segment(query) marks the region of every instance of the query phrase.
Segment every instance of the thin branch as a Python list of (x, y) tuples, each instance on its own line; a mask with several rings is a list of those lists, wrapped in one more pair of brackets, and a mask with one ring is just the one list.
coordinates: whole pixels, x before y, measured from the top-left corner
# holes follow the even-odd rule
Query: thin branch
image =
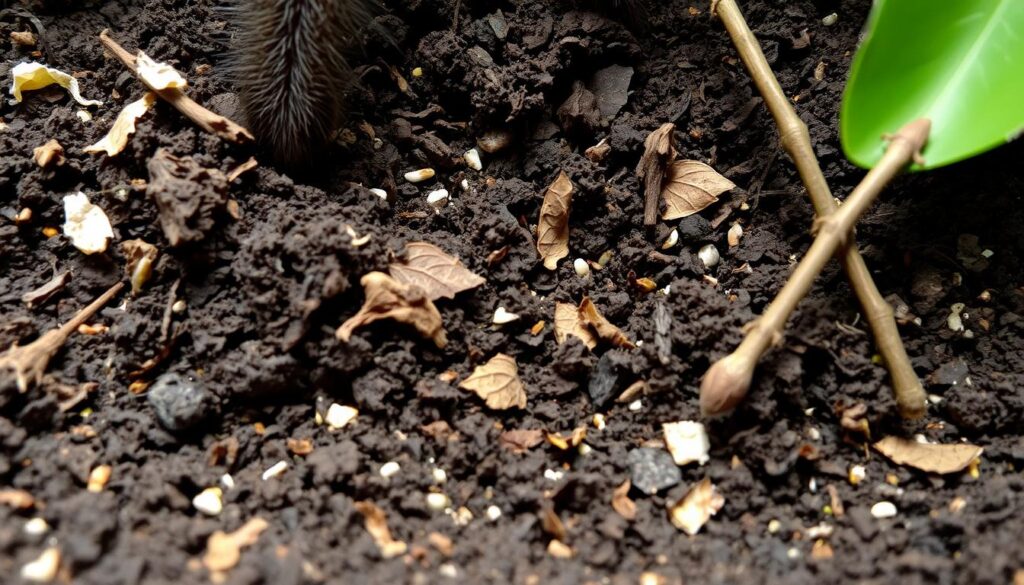
[(203, 129), (229, 142), (242, 144), (254, 141), (253, 135), (244, 127), (225, 117), (208, 110), (190, 98), (180, 88), (170, 88), (159, 90), (148, 84), (137, 72), (136, 58), (110, 37), (107, 30), (100, 32), (100, 39), (104, 46), (120, 61), (149, 89), (173, 106)]
[[(819, 218), (815, 223), (816, 233), (815, 240), (778, 295), (759, 318), (746, 325), (746, 338), (734, 352), (712, 365), (706, 373), (701, 386), (700, 399), (702, 412), (709, 416), (731, 410), (743, 399), (749, 388), (757, 361), (768, 348), (780, 342), (785, 324), (797, 304), (807, 293), (823, 268), (841, 246), (846, 245), (853, 226), (887, 184), (913, 160), (917, 160), (930, 132), (930, 120), (918, 119), (904, 126), (898, 133), (891, 137), (888, 149), (876, 166), (870, 171), (837, 211)], [(720, 0), (720, 6), (730, 1)]]
[[(749, 28), (734, 0), (718, 0), (712, 7), (727, 29), (741, 58), (763, 97), (778, 127), (782, 145), (793, 160), (819, 218), (832, 214), (838, 208), (816, 158), (806, 124), (801, 120), (780, 86), (761, 50), (759, 43)], [(925, 393), (908, 357), (898, 332), (891, 307), (881, 295), (851, 235), (850, 240), (839, 256), (845, 270), (874, 334), (876, 345), (890, 372), (894, 393), (902, 415), (907, 418), (916, 418), (923, 415), (925, 407)]]

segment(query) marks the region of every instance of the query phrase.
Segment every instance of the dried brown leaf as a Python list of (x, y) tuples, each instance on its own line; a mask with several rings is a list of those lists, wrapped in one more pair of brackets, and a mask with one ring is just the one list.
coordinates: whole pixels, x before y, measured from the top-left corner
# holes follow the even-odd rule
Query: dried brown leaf
[(431, 301), (441, 298), (453, 298), (460, 292), (474, 288), (484, 284), (486, 280), (468, 269), (455, 257), (449, 255), (436, 246), (425, 242), (412, 242), (405, 245), (405, 260), (401, 263), (389, 264), (389, 273), (396, 280), (403, 283), (419, 285), (425, 291)]
[(525, 408), (527, 400), (526, 393), (518, 375), (516, 361), (510, 356), (500, 353), (481, 366), (477, 366), (472, 374), (460, 383), (459, 387), (476, 393), (480, 398), (484, 399), (488, 407), (497, 410), (504, 410), (514, 407)]
[(440, 313), (423, 290), (417, 285), (400, 283), (386, 274), (379, 272), (371, 272), (360, 278), (366, 298), (359, 312), (340, 326), (336, 332), (338, 339), (347, 342), (355, 329), (383, 319), (392, 319), (413, 326), (426, 338), (432, 339), (438, 347), (444, 347), (447, 342)]
[(619, 486), (614, 490), (612, 500), (612, 506), (615, 511), (625, 519), (631, 521), (635, 519), (637, 514), (637, 510), (635, 502), (629, 498), (628, 494), (631, 487), (631, 481), (627, 478), (624, 483)]
[(897, 464), (909, 466), (929, 473), (946, 474), (959, 472), (965, 469), (982, 454), (983, 448), (975, 445), (967, 444), (927, 444), (899, 437), (891, 436), (882, 439), (874, 444), (874, 448)]
[(656, 224), (659, 196), (662, 191), (662, 184), (669, 165), (676, 157), (676, 151), (674, 147), (674, 135), (675, 125), (671, 123), (666, 123), (645, 138), (645, 151), (638, 164), (635, 171), (644, 186), (644, 198), (645, 202), (644, 225), (651, 225)]
[(105, 153), (109, 156), (115, 156), (126, 148), (130, 135), (136, 132), (136, 121), (150, 110), (155, 103), (157, 98), (156, 94), (148, 91), (142, 98), (126, 105), (118, 115), (109, 131), (100, 141), (86, 147), (82, 150), (87, 153)]
[(384, 511), (371, 501), (360, 501), (355, 503), (355, 507), (359, 513), (363, 515), (366, 530), (370, 533), (384, 558), (391, 558), (405, 553), (407, 547), (406, 543), (393, 538), (389, 529)]
[(589, 297), (584, 297), (579, 307), (580, 321), (585, 325), (591, 327), (599, 339), (605, 340), (615, 346), (627, 348), (634, 348), (635, 346), (619, 328), (612, 324), (598, 312), (596, 307)]
[(571, 201), (574, 185), (563, 170), (546, 190), (540, 213), (537, 231), (537, 248), (546, 268), (550, 270), (555, 270), (559, 260), (567, 256), (569, 252), (568, 245), (569, 228), (568, 223)]
[(555, 510), (550, 505), (544, 507), (540, 513), (541, 526), (544, 531), (555, 539), (564, 543), (567, 541), (568, 534), (565, 526)]
[(663, 220), (672, 220), (686, 217), (695, 214), (716, 202), (721, 194), (736, 187), (733, 183), (718, 173), (711, 167), (698, 161), (688, 160), (673, 162), (668, 168), (661, 193), (667, 207), (663, 215)]
[(544, 441), (545, 433), (539, 429), (521, 429), (502, 432), (499, 438), (500, 445), (506, 448), (517, 454), (521, 454), (538, 445)]
[(724, 506), (724, 498), (718, 493), (709, 478), (705, 478), (689, 490), (685, 496), (669, 508), (669, 517), (674, 526), (692, 536), (698, 533), (701, 527)]
[(577, 306), (569, 303), (556, 303), (554, 321), (554, 334), (558, 344), (563, 344), (570, 335), (577, 337), (590, 349), (594, 349), (598, 345), (598, 340), (591, 330), (586, 327), (580, 317), (580, 312)]

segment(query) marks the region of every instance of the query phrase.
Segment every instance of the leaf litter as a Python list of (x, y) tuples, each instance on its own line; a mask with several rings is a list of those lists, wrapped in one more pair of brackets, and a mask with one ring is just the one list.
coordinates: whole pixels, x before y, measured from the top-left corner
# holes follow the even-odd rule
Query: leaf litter
[(455, 294), (481, 286), (486, 280), (468, 269), (455, 257), (449, 255), (435, 245), (425, 242), (412, 242), (405, 245), (403, 262), (389, 264), (388, 271), (397, 282), (416, 285), (426, 292), (429, 299), (433, 301), (443, 298), (454, 299)]
[(926, 472), (940, 474), (948, 474), (960, 472), (966, 469), (982, 455), (983, 448), (978, 446), (964, 443), (950, 444), (930, 444), (894, 436), (888, 436), (875, 443), (873, 447), (878, 451), (897, 464), (911, 467)]
[(476, 367), (473, 373), (459, 384), (460, 388), (473, 392), (486, 401), (487, 407), (497, 410), (506, 410), (514, 407), (522, 409), (526, 407), (527, 401), (526, 393), (518, 374), (518, 369), (514, 358), (505, 354), (499, 353), (484, 364)]
[(560, 171), (556, 179), (546, 190), (541, 208), (537, 229), (537, 250), (547, 270), (556, 270), (558, 261), (569, 255), (568, 241), (569, 235), (569, 227), (568, 222), (574, 185), (564, 171)]
[(385, 273), (372, 272), (363, 276), (360, 281), (364, 289), (365, 301), (360, 310), (337, 329), (336, 334), (338, 339), (347, 343), (355, 330), (380, 320), (391, 319), (414, 327), (423, 337), (433, 340), (437, 347), (441, 348), (448, 344), (440, 313), (423, 289), (417, 285), (401, 283)]

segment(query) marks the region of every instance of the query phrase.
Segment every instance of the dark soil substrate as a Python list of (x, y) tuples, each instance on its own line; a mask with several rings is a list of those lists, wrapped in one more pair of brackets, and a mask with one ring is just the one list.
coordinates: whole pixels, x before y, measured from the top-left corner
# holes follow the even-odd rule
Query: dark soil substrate
[[(254, 153), (205, 134), (163, 102), (142, 119), (125, 152), (113, 159), (80, 151), (101, 137), (122, 105), (141, 96), (141, 86), (102, 50), (96, 35), (106, 27), (131, 51), (137, 47), (189, 74), (194, 99), (236, 117), (222, 59), (229, 25), (211, 0), (140, 2), (32, 3), (47, 40), (45, 63), (79, 74), (84, 95), (105, 100), (89, 124), (63, 91), (31, 91), (24, 103), (0, 105), (0, 205), (6, 217), (30, 207), (28, 224), (0, 218), (0, 346), (29, 343), (122, 278), (121, 241), (140, 237), (162, 249), (152, 279), (138, 297), (114, 301), (92, 321), (111, 327), (104, 335), (74, 335), (49, 368), (54, 380), (25, 395), (0, 394), (0, 486), (25, 490), (35, 498), (34, 510), (0, 505), (0, 580), (8, 584), (49, 544), (61, 549), (63, 578), (84, 584), (208, 582), (200, 561), (210, 534), (261, 516), (270, 526), (227, 575), (228, 583), (637, 583), (644, 571), (677, 582), (847, 582), (1009, 583), (1024, 565), (1021, 465), (1024, 461), (1024, 208), (1018, 144), (940, 171), (900, 178), (860, 223), (859, 240), (883, 294), (901, 297), (920, 320), (900, 329), (933, 402), (925, 421), (902, 424), (853, 296), (837, 266), (830, 266), (797, 312), (783, 346), (764, 359), (749, 400), (732, 417), (710, 424), (711, 461), (682, 468), (682, 482), (652, 497), (633, 491), (637, 519), (628, 522), (611, 508), (612, 491), (630, 477), (628, 452), (660, 437), (662, 422), (698, 419), (697, 388), (703, 370), (738, 343), (740, 326), (765, 307), (810, 241), (811, 210), (767, 114), (723, 31), (704, 3), (651, 2), (647, 10), (623, 19), (613, 4), (543, 0), (464, 3), (456, 21), (451, 0), (406, 0), (378, 17), (365, 49), (352, 57), (362, 82), (350, 95), (350, 116), (315, 177), (293, 178), (266, 162), (229, 186), (241, 219), (217, 213), (196, 228), (203, 239), (171, 248), (149, 196), (131, 188), (160, 146), (212, 169), (230, 170)], [(832, 188), (842, 198), (864, 173), (845, 162), (837, 142), (837, 115), (843, 81), (869, 1), (750, 1), (742, 6), (788, 94), (806, 121)], [(386, 322), (361, 329), (346, 346), (333, 333), (362, 304), (361, 275), (384, 268), (407, 241), (432, 241), (488, 279), (484, 286), (438, 303), (450, 341), (442, 351), (404, 326)], [(708, 162), (740, 186), (699, 216), (645, 234), (636, 166), (646, 134), (666, 121), (676, 123), (680, 156)], [(938, 443), (967, 440), (986, 447), (979, 473), (933, 477), (886, 461), (839, 426), (840, 410), (866, 404), (872, 436), (921, 434)], [(571, 217), (571, 254), (553, 274), (540, 267), (531, 235), (544, 189), (561, 169), (578, 185)], [(498, 351), (515, 356), (529, 396), (526, 410), (490, 411), (477, 397), (438, 377), (449, 369), (464, 377)], [(577, 302), (586, 294), (642, 348), (588, 350), (575, 339), (558, 347), (551, 330), (554, 302)], [(84, 256), (63, 235), (47, 238), (42, 229), (63, 224), (63, 195), (84, 191), (110, 215), (117, 237), (107, 254)], [(628, 102), (610, 119), (556, 114), (574, 87), (610, 65), (633, 67)], [(130, 391), (177, 373), (209, 395), (191, 432), (171, 433), (157, 421), (154, 397)], [(693, 538), (672, 527), (664, 508), (706, 476), (725, 498), (724, 508)], [(568, 456), (546, 442), (518, 455), (498, 441), (504, 429), (568, 430), (588, 425), (589, 454)], [(410, 553), (384, 560), (355, 507), (357, 501), (375, 501)], [(468, 171), (459, 158), (486, 130), (513, 132), (508, 149), (485, 157), (483, 172)], [(30, 19), (8, 12), (1, 18), (2, 78), (33, 49), (11, 45), (9, 32), (31, 29)], [(189, 501), (228, 472), (235, 478), (219, 517), (202, 516)], [(593, 401), (588, 390), (602, 386), (615, 395), (640, 378), (651, 385), (639, 408)], [(561, 516), (574, 557), (554, 558), (540, 517), (546, 508)], [(314, 421), (333, 401), (360, 409), (356, 424), (332, 433)], [(31, 311), (20, 298), (68, 269), (74, 276), (59, 294)], [(53, 137), (68, 150), (65, 165), (42, 171), (31, 151)], [(62, 412), (57, 384), (97, 384), (85, 400)], [(596, 260), (610, 249), (612, 261), (585, 281), (573, 271), (572, 258)], [(101, 463), (113, 466), (111, 481), (99, 494), (85, 490), (89, 471)], [(453, 204), (434, 214), (424, 195), (442, 185), (451, 191)], [(695, 252), (707, 242), (721, 250), (722, 263), (705, 271)], [(439, 169), (436, 181), (410, 185), (402, 174), (427, 165)], [(433, 489), (449, 495), (453, 512), (431, 511), (424, 495)], [(612, 148), (607, 160), (594, 164), (582, 152), (605, 137)], [(882, 499), (897, 505), (896, 517), (875, 520), (868, 510)], [(27, 536), (22, 527), (37, 515), (52, 527), (48, 536)], [(498, 305), (522, 318), (499, 329), (489, 324)], [(963, 303), (966, 333), (946, 326), (954, 303)], [(630, 283), (645, 276), (671, 291), (644, 294)], [(739, 247), (728, 247), (725, 232), (738, 220), (746, 230)], [(312, 454), (292, 455), (287, 439), (312, 438)], [(282, 476), (263, 482), (260, 474), (281, 459), (290, 465)], [(663, 251), (659, 246), (673, 226), (681, 231), (680, 245)], [(865, 481), (851, 486), (848, 467), (865, 465)], [(981, 259), (964, 234), (975, 235), (992, 256)], [(373, 239), (355, 248), (345, 225)], [(378, 470), (390, 460), (402, 468), (388, 480)], [(382, 201), (363, 186), (386, 188), (393, 200)], [(507, 257), (488, 267), (489, 253), (508, 247)], [(389, 67), (408, 80), (408, 92), (400, 92)], [(595, 412), (607, 415), (603, 431), (590, 424)], [(140, 376), (131, 375), (153, 357), (163, 358)], [(433, 468), (445, 469), (447, 482), (434, 485)], [(829, 490), (841, 499), (846, 513), (838, 517)], [(540, 319), (549, 323), (538, 336), (529, 330)]]

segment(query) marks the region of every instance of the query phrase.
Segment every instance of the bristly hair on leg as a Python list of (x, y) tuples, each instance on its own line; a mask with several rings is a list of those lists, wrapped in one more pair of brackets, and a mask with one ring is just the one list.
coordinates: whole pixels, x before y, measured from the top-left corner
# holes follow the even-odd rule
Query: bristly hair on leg
[(370, 0), (230, 0), (226, 10), (232, 32), (230, 56), (227, 62), (228, 75), (237, 89), (240, 105), (250, 127), (260, 141), (269, 146), (279, 164), (294, 167), (310, 166), (316, 152), (327, 144), (335, 130), (342, 112), (344, 95), (357, 81), (345, 58), (346, 50), (354, 46), (371, 20)]

